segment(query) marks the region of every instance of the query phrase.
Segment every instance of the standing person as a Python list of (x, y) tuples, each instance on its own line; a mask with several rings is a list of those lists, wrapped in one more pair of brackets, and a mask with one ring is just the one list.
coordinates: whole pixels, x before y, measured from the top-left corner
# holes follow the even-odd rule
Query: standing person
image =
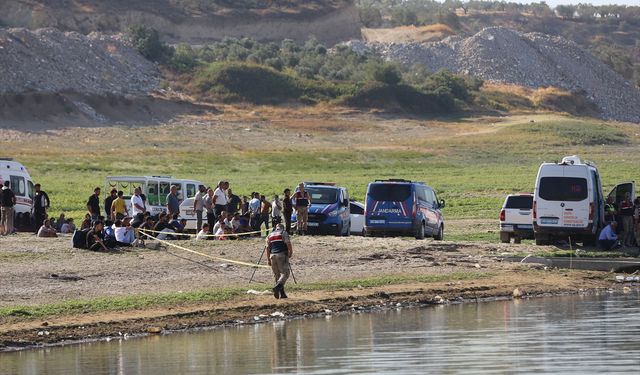
[(261, 202), (260, 211), (260, 221), (259, 228), (263, 222), (268, 233), (269, 227), (269, 222), (271, 210), (271, 204), (266, 198), (263, 194), (260, 197), (260, 204)]
[(304, 183), (300, 183), (298, 187), (298, 191), (294, 195), (295, 205), (297, 216), (297, 230), (298, 234), (306, 234), (308, 221), (308, 208), (311, 204), (311, 199), (309, 193), (305, 191)]
[(131, 213), (132, 217), (136, 218), (138, 214), (142, 214), (143, 216), (146, 211), (146, 205), (142, 197), (142, 190), (140, 187), (136, 187), (134, 191), (134, 194), (131, 198), (131, 204), (132, 208)]
[(129, 215), (128, 209), (125, 200), (123, 191), (117, 191), (117, 197), (112, 203), (112, 211), (111, 215), (112, 221), (121, 220), (125, 217)]
[(0, 192), (0, 226), (3, 232), (0, 232), (0, 234), (7, 235), (12, 234), (14, 228), (13, 224), (15, 212), (16, 197), (13, 191), (11, 190), (9, 181), (5, 181), (1, 191)]
[(241, 216), (243, 216), (249, 212), (249, 200), (247, 196), (243, 196), (242, 198), (241, 205)]
[(640, 197), (637, 197), (634, 201), (634, 231), (636, 243), (636, 246), (640, 246)]
[(202, 227), (203, 218), (204, 204), (204, 198), (207, 191), (204, 185), (199, 185), (199, 189), (194, 198), (194, 204), (193, 208), (196, 214), (197, 224), (196, 232), (199, 232)]
[(260, 231), (260, 209), (261, 203), (259, 198), (260, 196), (258, 192), (252, 192), (252, 198), (249, 202), (250, 224), (253, 231)]
[(206, 210), (206, 216), (209, 230), (209, 234), (213, 234), (213, 228), (216, 221), (214, 205), (214, 192), (212, 188), (208, 188), (207, 193), (203, 200), (203, 204)]
[(285, 292), (284, 286), (290, 274), (290, 265), (289, 260), (293, 254), (293, 248), (288, 233), (284, 230), (284, 226), (282, 224), (278, 224), (275, 229), (266, 239), (266, 249), (268, 264), (272, 269), (276, 284), (272, 290), (275, 298), (288, 298)]
[[(94, 189), (94, 193), (90, 196), (87, 202), (87, 208), (89, 213), (91, 217), (91, 221), (93, 222), (97, 221), (100, 215), (100, 204), (99, 199), (101, 190), (99, 186)], [(109, 217), (111, 213), (109, 211), (108, 215)]]
[(226, 208), (227, 213), (234, 214), (240, 210), (241, 208), (240, 206), (242, 202), (239, 196), (233, 194), (232, 189), (228, 188), (230, 189), (227, 189), (228, 200), (227, 209)]
[(288, 234), (291, 234), (291, 221), (293, 210), (293, 206), (291, 198), (291, 191), (288, 187), (284, 191), (284, 196), (282, 202), (283, 210), (282, 210), (284, 218), (285, 224), (285, 228)]
[(33, 225), (36, 235), (39, 229), (39, 223), (43, 223), (47, 216), (46, 210), (50, 208), (50, 201), (47, 193), (41, 190), (41, 185), (38, 183), (34, 185), (35, 195), (33, 200), (33, 204), (32, 208), (33, 212)]
[(226, 209), (228, 203), (228, 199), (227, 195), (226, 190), (227, 183), (224, 181), (220, 181), (217, 187), (214, 192), (214, 206), (216, 218), (218, 218)]
[(610, 223), (614, 221), (616, 221), (615, 218), (616, 217), (618, 208), (615, 202), (615, 198), (613, 196), (609, 196), (607, 199), (605, 206), (605, 223)]
[(106, 217), (111, 217), (112, 213), (112, 205), (113, 201), (117, 199), (117, 189), (113, 188), (112, 188), (110, 192), (110, 195), (105, 198), (104, 202), (104, 206), (106, 214)]
[(177, 214), (178, 216), (180, 213), (180, 202), (177, 195), (177, 185), (171, 185), (170, 189), (170, 193), (166, 196), (167, 214), (170, 218)]
[(282, 203), (279, 199), (278, 195), (274, 195), (274, 199), (272, 203), (271, 212), (271, 216), (272, 226), (274, 229), (278, 223), (279, 225), (282, 221), (281, 213), (283, 208)]
[(632, 247), (634, 242), (634, 230), (633, 225), (634, 205), (631, 198), (631, 194), (626, 191), (624, 199), (620, 204), (619, 211), (623, 226), (623, 230), (622, 243), (623, 247)]

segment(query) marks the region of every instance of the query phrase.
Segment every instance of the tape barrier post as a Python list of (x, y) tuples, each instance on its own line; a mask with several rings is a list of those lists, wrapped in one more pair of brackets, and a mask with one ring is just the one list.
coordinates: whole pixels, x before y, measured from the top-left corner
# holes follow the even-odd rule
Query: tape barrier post
[[(261, 261), (263, 257), (266, 252), (266, 244), (265, 246), (262, 250), (258, 261), (257, 261), (256, 265), (260, 265)], [(250, 279), (249, 282), (250, 283), (251, 283), (255, 275), (257, 268), (254, 268)]]

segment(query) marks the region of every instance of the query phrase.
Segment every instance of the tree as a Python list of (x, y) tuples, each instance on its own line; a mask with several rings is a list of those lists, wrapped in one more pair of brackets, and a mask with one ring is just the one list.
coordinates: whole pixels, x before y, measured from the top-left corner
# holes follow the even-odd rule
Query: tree
[(146, 58), (153, 61), (164, 61), (171, 57), (173, 50), (172, 48), (162, 43), (157, 30), (148, 27), (144, 26), (139, 26), (129, 27), (128, 34), (131, 39), (131, 42), (134, 48)]
[(382, 24), (382, 15), (379, 9), (371, 7), (359, 8), (359, 16), (362, 23), (365, 27), (372, 28), (380, 27)]
[(576, 11), (576, 10), (575, 6), (569, 5), (558, 5), (555, 9), (557, 15), (562, 18), (565, 19), (571, 19), (573, 18)]
[(388, 63), (370, 62), (365, 69), (368, 73), (369, 79), (375, 81), (384, 83), (390, 85), (396, 85), (401, 82), (402, 76), (401, 72), (398, 66), (394, 64)]

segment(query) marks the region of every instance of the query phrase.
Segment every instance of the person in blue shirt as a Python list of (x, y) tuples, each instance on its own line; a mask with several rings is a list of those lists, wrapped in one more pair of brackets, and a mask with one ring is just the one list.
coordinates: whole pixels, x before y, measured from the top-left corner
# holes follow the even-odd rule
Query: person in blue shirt
[(604, 228), (601, 232), (599, 236), (598, 242), (598, 246), (603, 250), (612, 250), (615, 246), (617, 242), (618, 238), (616, 234), (617, 222), (613, 221)]

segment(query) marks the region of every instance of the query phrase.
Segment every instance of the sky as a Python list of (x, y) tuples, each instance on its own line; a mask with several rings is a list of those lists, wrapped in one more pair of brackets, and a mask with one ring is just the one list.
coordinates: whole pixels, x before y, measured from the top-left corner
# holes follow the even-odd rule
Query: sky
[[(640, 6), (640, 0), (546, 0), (547, 4), (551, 7), (554, 7), (558, 5), (564, 5), (571, 4), (576, 5), (580, 3), (586, 3), (594, 5), (607, 5), (611, 4), (633, 6)], [(539, 2), (539, 0), (534, 1), (518, 0), (512, 0), (510, 1), (525, 3), (535, 2)]]

